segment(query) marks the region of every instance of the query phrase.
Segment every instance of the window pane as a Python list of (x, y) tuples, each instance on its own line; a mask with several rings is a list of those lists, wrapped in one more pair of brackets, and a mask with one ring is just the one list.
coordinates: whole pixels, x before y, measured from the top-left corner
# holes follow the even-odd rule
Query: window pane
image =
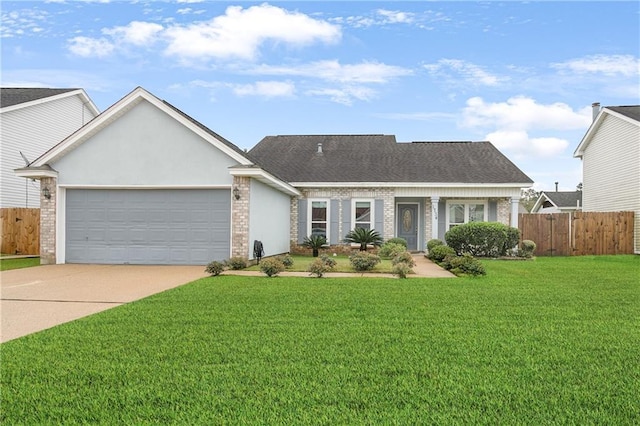
[(313, 202), (312, 203), (312, 221), (326, 221), (327, 217), (327, 210), (326, 205), (327, 203), (323, 201), (315, 201)]
[(482, 204), (473, 204), (469, 205), (469, 222), (484, 221), (484, 205)]
[(325, 221), (324, 223), (320, 222), (321, 223), (312, 222), (311, 236), (312, 235), (320, 235), (326, 238), (327, 238), (327, 226)]
[(464, 223), (465, 215), (465, 209), (464, 204), (451, 204), (449, 207), (449, 223), (454, 224), (460, 224)]
[(370, 202), (356, 202), (356, 222), (370, 222), (371, 213)]
[(369, 223), (357, 223), (355, 227), (357, 228), (361, 228), (366, 230), (370, 230), (371, 228)]

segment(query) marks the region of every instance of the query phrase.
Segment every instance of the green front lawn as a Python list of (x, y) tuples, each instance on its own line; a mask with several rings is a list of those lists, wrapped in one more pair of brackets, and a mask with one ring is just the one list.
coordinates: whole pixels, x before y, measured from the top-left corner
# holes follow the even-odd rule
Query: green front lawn
[(40, 266), (40, 257), (34, 258), (28, 258), (6, 259), (0, 259), (0, 271), (15, 269), (25, 268), (35, 266)]
[(542, 258), (530, 262), (484, 261), (488, 276), (479, 278), (397, 280), (388, 278), (279, 278), (224, 276), (202, 279), (176, 289), (1, 345), (0, 424), (9, 424), (339, 424), (581, 424), (640, 425), (640, 281), (640, 256), (604, 256), (600, 257)]

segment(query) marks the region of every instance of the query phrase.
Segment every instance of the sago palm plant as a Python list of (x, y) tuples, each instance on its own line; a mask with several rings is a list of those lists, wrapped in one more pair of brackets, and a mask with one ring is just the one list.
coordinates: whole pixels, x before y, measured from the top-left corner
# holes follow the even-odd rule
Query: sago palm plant
[(348, 243), (353, 243), (360, 244), (360, 251), (367, 251), (367, 245), (379, 246), (383, 243), (383, 239), (378, 232), (373, 229), (356, 228), (352, 230), (345, 236), (344, 241)]

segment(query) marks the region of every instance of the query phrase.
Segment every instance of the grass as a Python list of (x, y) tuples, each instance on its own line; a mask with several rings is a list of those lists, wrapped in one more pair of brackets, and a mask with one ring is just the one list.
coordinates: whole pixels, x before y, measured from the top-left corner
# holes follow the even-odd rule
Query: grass
[[(297, 272), (306, 272), (309, 266), (316, 258), (310, 256), (296, 255), (291, 255), (295, 263), (286, 271)], [(349, 257), (344, 255), (338, 255), (340, 256), (331, 257), (337, 262), (336, 267), (330, 272), (337, 272), (356, 273), (350, 262)], [(365, 272), (372, 273), (391, 273), (392, 269), (392, 264), (390, 259), (381, 259), (381, 261), (374, 269)], [(254, 265), (244, 269), (250, 271), (260, 271), (260, 265)]]
[(631, 425), (640, 424), (640, 305), (640, 256), (604, 256), (600, 257), (540, 258), (531, 262), (483, 261), (489, 276), (477, 278), (399, 280), (380, 278), (317, 279), (222, 276), (206, 279), (58, 327), (2, 344), (0, 424), (151, 424), (602, 424)]
[(34, 266), (40, 266), (40, 260), (39, 256), (34, 258), (26, 258), (8, 259), (4, 259), (0, 260), (0, 271), (15, 269), (26, 268)]

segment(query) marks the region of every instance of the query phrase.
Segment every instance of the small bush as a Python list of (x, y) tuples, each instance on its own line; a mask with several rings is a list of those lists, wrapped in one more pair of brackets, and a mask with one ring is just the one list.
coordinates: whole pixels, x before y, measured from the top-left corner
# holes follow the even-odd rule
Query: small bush
[[(308, 272), (312, 275), (314, 275), (318, 278), (322, 278), (325, 273), (330, 271), (333, 267), (328, 264), (321, 258), (317, 258), (310, 264), (308, 268)], [(334, 259), (328, 259), (333, 260)]]
[(469, 253), (474, 256), (495, 257), (506, 255), (508, 251), (517, 246), (519, 240), (520, 234), (518, 229), (496, 222), (472, 222), (456, 226), (451, 229), (445, 234), (445, 238), (447, 245), (453, 248), (457, 254)]
[(392, 274), (396, 275), (400, 278), (407, 278), (407, 275), (411, 273), (413, 271), (412, 270), (411, 266), (403, 262), (398, 262), (400, 263), (395, 264), (392, 269)]
[(325, 254), (324, 254), (320, 256), (320, 259), (331, 269), (332, 269), (337, 265), (337, 261), (331, 257)]
[(448, 246), (442, 245), (436, 245), (429, 250), (428, 257), (431, 260), (437, 263), (442, 262), (447, 255), (454, 255), (456, 254), (455, 250)]
[(375, 255), (362, 251), (354, 254), (349, 257), (351, 264), (356, 271), (367, 271), (371, 270), (381, 261), (379, 256)]
[(239, 270), (247, 268), (247, 259), (243, 257), (237, 256), (236, 257), (232, 257), (229, 259), (225, 261), (225, 265), (230, 269), (235, 270)]
[(279, 256), (278, 259), (282, 262), (286, 269), (288, 269), (292, 267), (294, 263), (294, 259), (289, 255), (287, 254), (283, 256)]
[(210, 274), (213, 276), (217, 276), (221, 274), (224, 271), (225, 267), (224, 263), (217, 261), (212, 261), (206, 266), (205, 271), (205, 272)]
[(269, 258), (264, 260), (260, 264), (260, 270), (264, 273), (269, 277), (277, 276), (281, 272), (285, 271), (285, 266), (279, 259), (275, 258)]
[(521, 244), (521, 246), (518, 251), (518, 255), (519, 257), (528, 258), (532, 258), (537, 246), (535, 242), (530, 240), (523, 240)]
[(406, 246), (388, 241), (382, 245), (378, 252), (378, 255), (383, 258), (393, 258), (402, 253), (406, 251)]
[(402, 245), (406, 250), (408, 246), (406, 239), (398, 237), (395, 237), (388, 240), (387, 240), (385, 244), (398, 244)]
[(395, 256), (392, 260), (392, 265), (396, 265), (400, 263), (404, 263), (410, 267), (410, 268), (414, 266), (415, 266), (415, 262), (413, 258), (413, 257), (409, 251), (405, 251)]
[(427, 242), (427, 250), (430, 252), (434, 247), (444, 245), (444, 243), (442, 240), (438, 239), (432, 239)]
[(476, 276), (487, 275), (484, 266), (476, 259), (471, 254), (466, 253), (461, 256), (449, 255), (443, 260), (442, 265), (443, 267), (458, 276)]

